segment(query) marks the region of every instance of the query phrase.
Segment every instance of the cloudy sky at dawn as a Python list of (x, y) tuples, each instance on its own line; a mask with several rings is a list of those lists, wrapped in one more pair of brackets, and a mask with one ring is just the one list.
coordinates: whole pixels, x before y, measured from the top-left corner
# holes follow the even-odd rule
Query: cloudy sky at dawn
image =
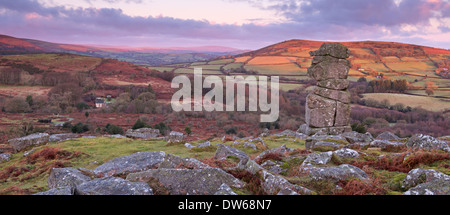
[(361, 41), (368, 40), (401, 42), (450, 49), (450, 0), (188, 0), (46, 0), (0, 0), (0, 34), (60, 43), (123, 46), (160, 47), (217, 45), (245, 49), (256, 49), (279, 42), (291, 39), (321, 40), (328, 41)]

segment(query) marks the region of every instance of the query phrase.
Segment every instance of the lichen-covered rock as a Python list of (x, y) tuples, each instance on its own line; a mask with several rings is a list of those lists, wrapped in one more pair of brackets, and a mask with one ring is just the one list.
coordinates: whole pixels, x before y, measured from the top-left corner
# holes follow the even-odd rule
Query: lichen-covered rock
[(171, 131), (168, 138), (168, 142), (171, 143), (176, 143), (183, 142), (184, 140), (184, 134), (180, 132), (172, 131)]
[(180, 168), (193, 169), (200, 169), (209, 168), (210, 166), (199, 161), (193, 158), (187, 157), (183, 158), (179, 156), (170, 154), (167, 154), (165, 157), (163, 162), (161, 162), (158, 168)]
[(128, 174), (129, 173), (142, 171), (150, 169), (158, 168), (160, 164), (164, 161), (165, 156), (165, 152), (160, 151), (152, 152), (149, 151), (145, 152), (139, 152), (129, 155), (115, 158), (97, 167), (94, 171), (96, 174), (102, 177), (108, 176)]
[(185, 147), (190, 149), (195, 147), (195, 146), (189, 143), (185, 143), (184, 145)]
[(125, 134), (126, 137), (134, 138), (151, 139), (156, 138), (160, 135), (160, 131), (158, 129), (146, 128), (140, 128), (138, 129), (128, 129)]
[(450, 195), (450, 179), (435, 179), (418, 185), (410, 189), (404, 193), (402, 194), (405, 195)]
[(74, 193), (74, 189), (70, 187), (57, 187), (59, 188), (54, 188), (44, 192), (41, 192), (33, 194), (34, 195), (67, 195), (73, 195)]
[(380, 148), (385, 149), (388, 147), (398, 147), (406, 144), (402, 142), (397, 142), (386, 140), (375, 140), (370, 143), (370, 147)]
[(80, 171), (76, 169), (72, 168), (52, 168), (52, 169), (48, 178), (47, 177), (47, 182), (48, 186), (50, 189), (63, 187), (68, 187), (73, 188), (83, 183), (87, 182), (91, 180), (91, 178), (85, 175)]
[(230, 174), (218, 168), (207, 168), (205, 169), (154, 169), (136, 173), (132, 173), (127, 176), (127, 180), (146, 182), (153, 178), (158, 180), (160, 184), (169, 190), (170, 194), (175, 195), (181, 195), (185, 194), (190, 195), (214, 195), (223, 183), (229, 186), (239, 188), (243, 186), (243, 182), (235, 178)]
[(377, 140), (395, 140), (399, 139), (399, 137), (392, 133), (388, 131), (384, 131), (386, 132), (383, 132), (376, 137)]
[(0, 154), (0, 163), (9, 161), (11, 156), (11, 154)]
[(238, 195), (226, 184), (222, 184), (219, 188), (217, 192), (213, 194), (216, 195)]
[(141, 182), (132, 182), (116, 177), (106, 177), (104, 178), (94, 179), (88, 182), (84, 183), (80, 185), (75, 188), (75, 194), (78, 195), (153, 195), (153, 191), (151, 187), (147, 183)]
[(8, 144), (12, 147), (15, 152), (17, 152), (21, 151), (26, 148), (30, 146), (33, 146), (43, 144), (48, 142), (49, 138), (49, 134), (45, 133), (36, 133), (27, 136), (13, 139), (8, 140)]
[(227, 157), (232, 156), (237, 158), (242, 162), (247, 162), (247, 161), (249, 158), (249, 156), (245, 153), (240, 150), (233, 147), (222, 144), (217, 144), (218, 147), (214, 156), (214, 159), (219, 160), (226, 159)]
[(346, 79), (329, 79), (327, 80), (320, 81), (317, 83), (317, 87), (318, 86), (329, 89), (336, 90), (345, 90), (348, 88), (350, 81)]
[(315, 135), (308, 137), (305, 142), (305, 148), (308, 149), (312, 149), (316, 143), (321, 141), (336, 142), (348, 143), (346, 139), (346, 138), (343, 137), (339, 135), (319, 135), (315, 134)]
[(359, 157), (359, 153), (357, 151), (350, 149), (345, 148), (341, 148), (341, 149), (334, 151), (333, 154), (340, 157), (345, 158), (355, 158)]
[(336, 111), (334, 121), (334, 127), (337, 127), (348, 126), (350, 122), (350, 118), (351, 108), (349, 104), (347, 104), (337, 101), (336, 104)]
[(257, 148), (255, 144), (250, 142), (244, 142), (243, 146), (245, 147), (243, 148), (247, 148), (248, 147), (254, 149), (252, 150), (257, 150)]
[(352, 143), (363, 142), (369, 142), (373, 141), (373, 139), (372, 135), (369, 134), (371, 133), (364, 133), (366, 134), (359, 133), (355, 131), (350, 131), (352, 132), (345, 132), (341, 134), (341, 136), (346, 138), (348, 142)]
[(286, 153), (293, 151), (294, 149), (289, 148), (285, 145), (281, 145), (281, 146), (274, 148), (266, 150), (258, 155), (254, 160), (259, 160), (268, 154), (270, 154), (274, 153), (279, 155), (283, 157), (287, 154)]
[(201, 143), (196, 147), (199, 148), (210, 147), (211, 145), (212, 144), (208, 141)]
[(334, 120), (336, 109), (336, 101), (329, 99), (313, 94), (309, 94), (306, 99), (305, 114), (305, 120), (309, 127), (330, 127), (334, 125)]
[(341, 180), (346, 180), (352, 178), (356, 178), (365, 181), (369, 179), (368, 175), (362, 170), (357, 167), (351, 165), (345, 164), (343, 164), (337, 167), (301, 167), (300, 171), (305, 172), (303, 173), (308, 173), (308, 176), (315, 180), (330, 180), (334, 182), (337, 182)]
[(331, 79), (347, 79), (348, 75), (349, 67), (345, 64), (340, 63), (335, 61), (336, 60), (325, 60), (317, 64), (312, 64), (307, 70), (307, 72), (308, 76), (316, 80), (317, 81), (321, 81)]
[(446, 180), (450, 180), (450, 176), (447, 175), (438, 171), (431, 169), (425, 169), (417, 168), (410, 171), (409, 171), (407, 176), (405, 178), (402, 183), (402, 188), (406, 188), (407, 189), (429, 181), (438, 179), (438, 180), (442, 179)]
[(312, 153), (308, 154), (306, 158), (303, 162), (301, 166), (307, 166), (322, 165), (326, 164), (331, 161), (332, 156), (333, 152), (329, 151), (330, 152)]
[(282, 167), (282, 163), (281, 165), (280, 162), (276, 162), (269, 160), (268, 160), (261, 164), (261, 168), (262, 167), (272, 173), (279, 174), (283, 172), (287, 171), (287, 168)]
[(316, 86), (313, 90), (313, 93), (319, 96), (337, 101), (347, 104), (351, 103), (350, 102), (350, 93), (347, 91), (340, 90), (336, 90), (320, 87)]
[(66, 140), (78, 138), (78, 135), (74, 133), (63, 133), (59, 134), (54, 134), (49, 136), (49, 140), (47, 141), (51, 142), (55, 142), (64, 141)]
[(294, 191), (300, 194), (310, 194), (314, 193), (310, 190), (301, 186), (294, 184), (291, 183), (286, 179), (281, 176), (273, 174), (268, 171), (263, 169), (260, 174), (262, 178), (264, 191), (269, 194), (275, 194), (280, 191), (283, 190), (289, 189)]
[(323, 43), (319, 49), (315, 51), (311, 51), (308, 53), (312, 56), (331, 56), (336, 58), (343, 59), (348, 58), (350, 55), (350, 50), (345, 46), (341, 44), (337, 43)]
[(341, 144), (333, 142), (323, 141), (318, 141), (320, 142), (316, 142), (311, 149), (317, 151), (333, 151), (339, 149), (341, 146)]
[(431, 150), (435, 149), (437, 150), (450, 151), (450, 148), (448, 144), (444, 141), (439, 140), (431, 136), (427, 135), (420, 134), (416, 134), (411, 137), (410, 137), (406, 143), (406, 146), (410, 148), (417, 148)]

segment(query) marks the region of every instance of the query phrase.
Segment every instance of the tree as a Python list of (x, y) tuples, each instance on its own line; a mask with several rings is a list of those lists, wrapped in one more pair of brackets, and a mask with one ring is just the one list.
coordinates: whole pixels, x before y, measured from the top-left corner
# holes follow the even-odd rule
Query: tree
[(186, 134), (190, 135), (192, 132), (190, 127), (188, 126), (186, 126), (185, 129), (184, 129)]
[(137, 129), (147, 127), (149, 126), (139, 118), (138, 118), (134, 125), (133, 125), (132, 129)]
[(89, 112), (86, 111), (85, 113), (85, 117), (88, 118), (89, 116)]
[(17, 113), (21, 113), (30, 112), (31, 110), (29, 103), (24, 99), (20, 97), (15, 97), (11, 99), (10, 99), (6, 102), (5, 107), (4, 106), (6, 112)]
[(26, 98), (26, 102), (28, 103), (30, 107), (33, 105), (33, 99), (32, 95), (28, 95)]

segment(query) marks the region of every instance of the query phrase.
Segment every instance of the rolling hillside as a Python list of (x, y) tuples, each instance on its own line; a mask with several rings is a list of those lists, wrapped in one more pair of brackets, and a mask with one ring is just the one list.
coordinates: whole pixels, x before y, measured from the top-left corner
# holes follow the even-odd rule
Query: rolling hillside
[[(356, 81), (363, 76), (369, 81), (375, 79), (380, 75), (390, 79), (406, 79), (410, 85), (410, 94), (424, 95), (426, 86), (431, 83), (436, 86), (434, 90), (435, 96), (450, 98), (450, 83), (447, 66), (450, 62), (450, 51), (448, 50), (401, 43), (365, 41), (366, 42), (343, 42), (351, 51), (350, 60), (352, 64), (349, 74), (350, 81)], [(244, 74), (279, 75), (282, 81), (282, 88), (288, 90), (299, 86), (300, 80), (308, 79), (306, 71), (311, 64), (312, 58), (308, 51), (317, 50), (323, 42), (302, 40), (289, 40), (253, 51), (233, 56), (225, 56), (216, 58), (209, 61), (200, 61), (188, 64), (177, 64), (158, 67), (148, 67), (161, 71), (173, 71), (181, 74), (192, 73), (194, 67), (201, 67), (204, 74), (227, 75)]]
[(36, 40), (17, 38), (0, 34), (0, 55), (28, 54), (31, 53), (66, 53), (84, 55), (96, 57), (111, 58), (136, 64), (149, 65), (160, 65), (178, 63), (197, 61), (205, 61), (220, 56), (231, 54), (238, 54), (244, 52), (241, 50), (227, 47), (217, 46), (187, 47), (170, 47), (166, 48), (150, 47), (124, 47), (106, 46), (84, 45), (62, 44), (48, 42)]

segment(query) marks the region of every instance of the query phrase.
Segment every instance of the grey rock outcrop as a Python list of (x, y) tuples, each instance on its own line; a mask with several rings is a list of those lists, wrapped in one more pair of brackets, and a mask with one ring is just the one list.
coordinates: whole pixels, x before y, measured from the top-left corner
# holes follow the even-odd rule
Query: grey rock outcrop
[(49, 140), (49, 134), (45, 133), (36, 133), (24, 137), (12, 139), (8, 140), (8, 144), (12, 147), (15, 152), (19, 152), (28, 147), (42, 144), (47, 143)]
[(225, 159), (230, 156), (232, 156), (238, 158), (240, 161), (246, 163), (249, 158), (249, 156), (245, 153), (240, 150), (233, 147), (222, 144), (217, 144), (218, 147), (214, 156), (214, 159), (219, 160)]
[(351, 131), (349, 124), (350, 120), (350, 94), (347, 89), (349, 85), (347, 78), (350, 66), (350, 62), (346, 59), (349, 52), (348, 48), (341, 44), (335, 43), (324, 43), (318, 50), (309, 52), (314, 57), (311, 65), (308, 69), (308, 76), (316, 80), (318, 84), (306, 98), (305, 117), (306, 124), (309, 129), (302, 128), (303, 133), (307, 135), (311, 135), (319, 132), (325, 134), (339, 134)]
[(405, 143), (401, 142), (392, 141), (386, 140), (375, 140), (370, 143), (370, 147), (380, 148), (385, 149), (389, 147), (397, 147), (405, 145)]
[(308, 137), (305, 142), (305, 148), (308, 149), (313, 149), (315, 144), (318, 142), (322, 141), (333, 142), (337, 142), (348, 143), (346, 138), (339, 135), (321, 135), (315, 134), (315, 135)]
[(308, 154), (306, 158), (303, 162), (301, 166), (309, 166), (320, 165), (324, 165), (330, 162), (333, 154), (334, 153), (330, 151), (328, 152), (316, 153), (312, 153)]
[(158, 180), (160, 184), (167, 188), (172, 195), (180, 195), (184, 194), (191, 195), (214, 195), (224, 183), (232, 187), (237, 187), (239, 188), (243, 186), (243, 182), (235, 178), (230, 174), (218, 168), (207, 168), (205, 169), (153, 169), (136, 173), (132, 173), (127, 176), (127, 180), (145, 182), (153, 178)]
[(216, 195), (238, 195), (226, 184), (222, 184), (219, 188), (217, 192), (213, 194)]
[(95, 174), (102, 177), (109, 176), (128, 174), (129, 173), (142, 171), (150, 169), (158, 168), (160, 164), (164, 161), (165, 156), (165, 152), (160, 151), (152, 152), (149, 151), (145, 152), (139, 152), (129, 155), (115, 158), (101, 165), (94, 169)]
[(187, 157), (183, 158), (179, 156), (170, 154), (167, 154), (164, 159), (160, 164), (158, 168), (177, 168), (196, 169), (200, 169), (209, 168), (210, 166), (199, 161), (193, 158)]
[(439, 140), (431, 136), (427, 135), (420, 134), (416, 134), (411, 137), (410, 137), (406, 143), (406, 146), (410, 148), (417, 148), (431, 150), (435, 149), (437, 150), (441, 150), (449, 152), (450, 148), (448, 144), (444, 141)]
[(184, 134), (180, 132), (172, 131), (171, 131), (168, 137), (168, 142), (171, 143), (179, 143), (184, 141)]
[(357, 167), (351, 165), (345, 164), (343, 164), (337, 167), (308, 167), (304, 168), (300, 167), (302, 172), (307, 173), (309, 177), (315, 180), (330, 180), (334, 182), (337, 182), (341, 180), (346, 180), (352, 178), (356, 178), (365, 181), (369, 179), (368, 175), (362, 170)]
[(334, 151), (333, 154), (339, 157), (344, 158), (356, 158), (360, 156), (358, 152), (354, 150), (345, 148), (341, 148), (341, 149)]
[(0, 154), (0, 163), (9, 161), (11, 156), (11, 154)]
[(70, 187), (57, 187), (59, 188), (54, 188), (47, 191), (33, 194), (34, 195), (52, 195), (50, 196), (59, 195), (73, 195), (74, 193), (74, 189)]
[(125, 134), (126, 137), (134, 138), (149, 139), (157, 138), (160, 134), (160, 132), (158, 129), (146, 128), (140, 128), (138, 129), (128, 129)]
[(402, 182), (402, 188), (406, 188), (406, 189), (420, 185), (418, 184), (429, 182), (433, 180), (450, 180), (450, 176), (447, 175), (438, 171), (431, 169), (425, 169), (417, 168), (411, 170)]
[(258, 155), (254, 160), (258, 161), (268, 154), (272, 154), (274, 153), (280, 155), (282, 157), (283, 157), (287, 154), (286, 153), (293, 151), (294, 149), (289, 148), (285, 145), (281, 145), (281, 146), (274, 148), (266, 150)]
[(87, 182), (91, 180), (91, 178), (85, 175), (80, 171), (76, 169), (72, 168), (53, 168), (50, 173), (49, 177), (47, 178), (47, 182), (48, 186), (50, 189), (57, 188), (68, 187), (72, 188), (72, 189), (81, 184)]
[(75, 195), (153, 195), (153, 191), (151, 187), (147, 183), (141, 182), (132, 182), (116, 177), (107, 177), (103, 178), (98, 178), (82, 184), (78, 186), (76, 186), (75, 191)]
[(384, 131), (386, 132), (383, 132), (376, 137), (377, 140), (396, 140), (400, 138), (396, 135), (388, 131)]
[(59, 134), (54, 134), (49, 136), (49, 140), (47, 141), (52, 142), (56, 142), (63, 141), (71, 139), (78, 138), (78, 135), (74, 133), (63, 133)]

